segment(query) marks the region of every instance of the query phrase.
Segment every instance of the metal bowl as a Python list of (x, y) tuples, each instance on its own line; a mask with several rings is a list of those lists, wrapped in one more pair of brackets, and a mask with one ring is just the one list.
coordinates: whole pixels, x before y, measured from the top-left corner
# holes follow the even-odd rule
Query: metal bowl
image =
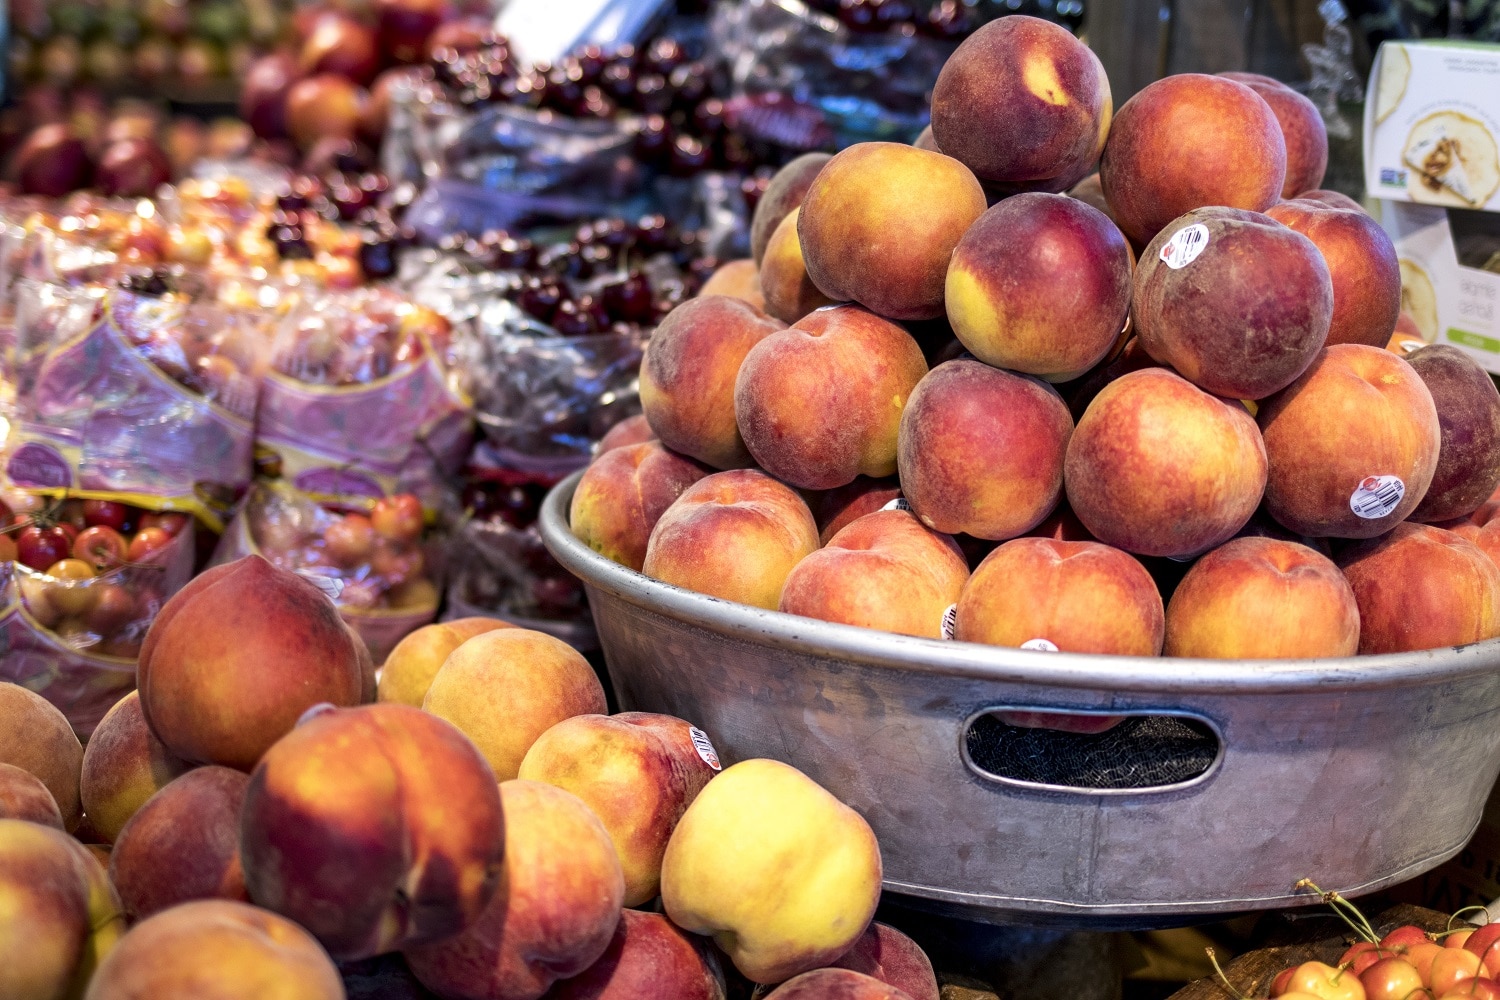
[[(995, 922), (1140, 927), (1311, 901), (1292, 887), (1303, 876), (1350, 894), (1369, 892), (1413, 877), (1455, 855), (1471, 837), (1500, 764), (1500, 640), (1406, 654), (1302, 661), (1234, 661), (1077, 655), (913, 638), (756, 609), (666, 585), (609, 561), (574, 538), (566, 522), (576, 474), (551, 491), (541, 512), (540, 531), (552, 554), (585, 584), (612, 681), (623, 708), (677, 714), (709, 732), (725, 762), (768, 756), (795, 765), (866, 817), (882, 844), (886, 888), (933, 907)], [(1191, 731), (1215, 742), (1192, 775), (1142, 787), (1100, 788), (1021, 777), (975, 755), (975, 728), (994, 730), (999, 709), (1188, 719)], [(1080, 738), (1043, 731), (1036, 736), (1075, 750)]]

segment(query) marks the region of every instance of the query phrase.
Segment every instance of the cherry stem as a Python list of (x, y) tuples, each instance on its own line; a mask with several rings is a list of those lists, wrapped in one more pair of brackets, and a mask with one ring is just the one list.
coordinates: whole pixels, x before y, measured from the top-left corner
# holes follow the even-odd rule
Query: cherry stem
[(1237, 1000), (1247, 1000), (1244, 994), (1235, 988), (1229, 980), (1217, 960), (1215, 951), (1211, 946), (1204, 949), (1217, 977), (1229, 994)]
[(1420, 986), (1413, 989), (1401, 999), (1408, 1000), (1420, 993), (1426, 993), (1431, 1000), (1436, 1000), (1436, 996), (1430, 988), (1424, 986)]
[[(1361, 937), (1368, 942), (1378, 945), (1380, 940), (1372, 927), (1359, 909), (1335, 891), (1324, 891), (1309, 879), (1303, 878), (1294, 885), (1294, 889), (1309, 889), (1319, 894), (1324, 901)], [(1348, 915), (1353, 913), (1353, 919)]]
[[(1454, 931), (1453, 922), (1458, 919), (1464, 914), (1472, 912), (1480, 913), (1484, 913), (1486, 918), (1485, 923), (1489, 923), (1489, 911), (1485, 906), (1477, 905), (1471, 905), (1460, 909), (1454, 912), (1448, 919), (1448, 924), (1449, 932)], [(1466, 929), (1468, 928), (1458, 928), (1458, 930)]]

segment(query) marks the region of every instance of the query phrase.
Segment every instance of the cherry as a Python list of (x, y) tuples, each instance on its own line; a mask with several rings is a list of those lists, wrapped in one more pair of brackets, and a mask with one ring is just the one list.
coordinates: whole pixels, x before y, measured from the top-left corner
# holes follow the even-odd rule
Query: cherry
[(602, 301), (591, 295), (585, 295), (576, 300), (580, 314), (588, 316), (596, 333), (604, 331), (610, 326), (610, 314)]
[(656, 214), (642, 217), (636, 224), (637, 236), (641, 246), (653, 253), (676, 248), (677, 236), (675, 228), (665, 215)]
[(531, 240), (506, 236), (494, 245), (495, 257), (495, 266), (500, 269), (524, 271), (536, 265), (537, 255), (535, 247)]
[(87, 526), (106, 526), (118, 531), (124, 531), (129, 515), (129, 507), (123, 503), (105, 500), (85, 500), (82, 505), (83, 517)]
[(561, 336), (573, 337), (590, 335), (599, 332), (594, 322), (592, 314), (581, 309), (575, 300), (565, 300), (559, 304), (551, 324)]
[(119, 565), (126, 561), (128, 545), (123, 535), (113, 527), (101, 524), (85, 528), (74, 542), (71, 552), (73, 558), (84, 562), (100, 571)]
[(679, 107), (690, 107), (705, 97), (708, 92), (708, 69), (704, 63), (696, 61), (680, 65), (673, 69), (667, 78), (673, 92), (675, 101)]
[(540, 507), (540, 498), (531, 491), (520, 485), (511, 485), (494, 496), (492, 514), (507, 524), (518, 529), (524, 528), (536, 521)]
[(21, 531), (16, 539), (17, 558), (23, 565), (42, 573), (51, 566), (69, 556), (72, 546), (72, 539), (61, 525), (46, 527), (32, 524)]
[(591, 270), (587, 261), (583, 258), (581, 246), (576, 242), (553, 246), (541, 254), (537, 265), (561, 278), (584, 279), (590, 276)]
[(686, 56), (679, 42), (672, 37), (659, 37), (651, 43), (644, 55), (644, 63), (656, 72), (664, 74), (668, 73), (686, 61)]
[(639, 125), (634, 144), (637, 157), (648, 162), (660, 161), (668, 156), (671, 146), (671, 132), (666, 120), (661, 114), (653, 114), (646, 117)]
[(608, 58), (602, 47), (594, 44), (589, 44), (584, 46), (572, 57), (580, 69), (583, 80), (589, 84), (596, 84), (599, 80), (603, 71), (608, 64)]
[(840, 0), (837, 15), (840, 22), (854, 32), (870, 32), (880, 30), (877, 0)]
[(626, 220), (617, 217), (598, 220), (593, 227), (595, 239), (604, 245), (616, 249), (622, 248), (633, 239), (634, 234)]
[(711, 153), (704, 143), (695, 137), (687, 135), (680, 135), (673, 140), (668, 172), (675, 176), (691, 176), (701, 171), (710, 163)]
[(959, 0), (941, 0), (930, 9), (926, 17), (919, 22), (919, 30), (934, 37), (945, 40), (956, 40), (970, 34), (974, 27), (967, 7)]
[(604, 94), (617, 101), (623, 102), (628, 101), (634, 96), (636, 83), (634, 71), (628, 63), (616, 62), (605, 67), (599, 75), (599, 85)]
[(605, 285), (600, 292), (605, 306), (614, 317), (624, 320), (645, 323), (653, 319), (653, 292), (649, 280), (639, 272), (633, 272), (621, 280)]
[(370, 522), (376, 534), (387, 540), (410, 543), (419, 538), (423, 527), (423, 514), (420, 502), (413, 494), (398, 494), (387, 497), (383, 497), (375, 502), (370, 515)]
[(636, 81), (632, 102), (637, 109), (643, 113), (657, 115), (665, 113), (673, 104), (673, 95), (669, 89), (666, 77), (658, 73), (647, 73), (639, 76)]
[(517, 305), (530, 316), (544, 323), (549, 323), (563, 297), (562, 288), (556, 283), (531, 277), (523, 287), (517, 297)]

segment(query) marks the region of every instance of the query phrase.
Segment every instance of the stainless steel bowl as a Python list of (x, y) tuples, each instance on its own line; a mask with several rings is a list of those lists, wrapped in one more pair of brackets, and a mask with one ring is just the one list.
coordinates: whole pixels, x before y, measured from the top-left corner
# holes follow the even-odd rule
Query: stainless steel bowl
[[(1302, 876), (1355, 895), (1411, 878), (1456, 854), (1471, 836), (1500, 767), (1500, 640), (1417, 653), (1308, 661), (1227, 661), (1074, 655), (912, 638), (760, 610), (663, 584), (604, 559), (574, 538), (566, 520), (577, 474), (550, 492), (539, 522), (547, 547), (587, 588), (611, 678), (623, 708), (675, 714), (708, 731), (726, 762), (769, 756), (795, 765), (866, 817), (882, 844), (887, 889), (933, 906), (992, 921), (1128, 927), (1310, 902), (1292, 886)], [(1196, 775), (1147, 788), (1088, 788), (1007, 776), (971, 753), (971, 729), (989, 726), (997, 708), (1186, 718), (1218, 745)]]

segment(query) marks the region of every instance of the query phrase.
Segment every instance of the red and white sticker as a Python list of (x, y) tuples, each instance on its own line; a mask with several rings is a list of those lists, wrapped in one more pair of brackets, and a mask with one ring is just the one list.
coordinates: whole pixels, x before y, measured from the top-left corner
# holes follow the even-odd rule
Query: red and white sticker
[(903, 497), (896, 497), (884, 505), (880, 511), (911, 511), (911, 504)]
[(955, 636), (957, 616), (957, 605), (955, 603), (946, 610), (943, 616), (941, 627), (941, 634), (943, 639), (948, 640), (953, 640)]
[(706, 733), (696, 727), (690, 726), (689, 736), (700, 758), (714, 771), (722, 771), (722, 764), (710, 739)]
[(1022, 643), (1020, 648), (1025, 650), (1055, 652), (1059, 652), (1059, 647), (1050, 641), (1044, 638), (1035, 638)]
[(1360, 482), (1351, 495), (1349, 503), (1354, 514), (1365, 519), (1378, 519), (1386, 517), (1400, 505), (1405, 493), (1405, 484), (1399, 477), (1392, 475), (1368, 476)]
[(1197, 258), (1206, 248), (1209, 242), (1209, 230), (1205, 224), (1196, 223), (1175, 232), (1162, 247), (1159, 253), (1160, 259), (1172, 269), (1181, 269)]

